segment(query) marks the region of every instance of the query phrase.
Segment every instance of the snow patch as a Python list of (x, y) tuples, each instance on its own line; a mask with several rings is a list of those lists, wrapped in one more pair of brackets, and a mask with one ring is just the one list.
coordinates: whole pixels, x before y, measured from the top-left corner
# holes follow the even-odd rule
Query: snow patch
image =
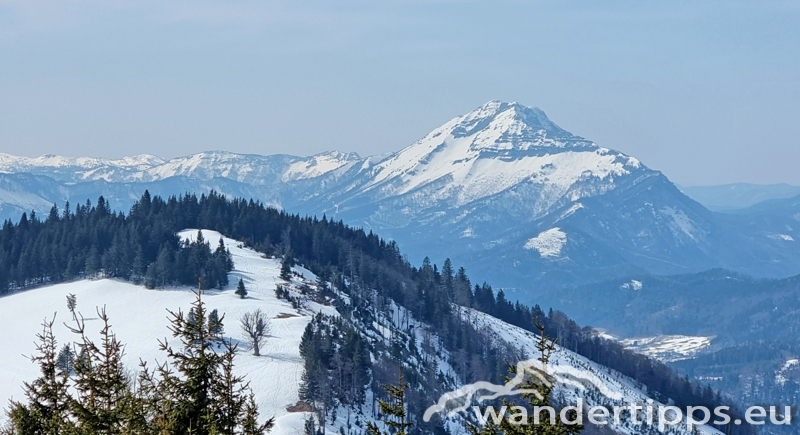
[(794, 368), (800, 366), (800, 360), (793, 358), (786, 361), (783, 366), (776, 374), (775, 379), (776, 383), (783, 385), (787, 380), (788, 372)]
[(682, 233), (686, 235), (693, 240), (696, 241), (698, 236), (703, 232), (696, 227), (693, 221), (681, 210), (677, 210), (670, 207), (663, 207), (660, 212), (671, 219), (670, 226), (673, 232), (676, 236)]
[(566, 234), (559, 228), (555, 227), (541, 233), (535, 237), (528, 240), (525, 244), (523, 248), (529, 250), (537, 250), (543, 258), (556, 258), (561, 255), (561, 251), (567, 240)]
[(630, 289), (636, 291), (640, 291), (643, 287), (643, 285), (641, 281), (636, 280), (632, 280), (628, 282), (625, 283), (620, 286), (621, 289)]
[(767, 236), (771, 239), (776, 240), (790, 241), (794, 241), (793, 237), (789, 235), (783, 234), (771, 234)]
[(656, 336), (632, 338), (620, 340), (621, 344), (632, 351), (643, 354), (662, 361), (669, 362), (690, 358), (711, 345), (711, 341), (715, 336), (661, 335)]
[(284, 173), (282, 179), (284, 182), (315, 178), (339, 169), (349, 164), (352, 165), (354, 160), (353, 155), (336, 152), (331, 152), (313, 156), (307, 159), (292, 163)]

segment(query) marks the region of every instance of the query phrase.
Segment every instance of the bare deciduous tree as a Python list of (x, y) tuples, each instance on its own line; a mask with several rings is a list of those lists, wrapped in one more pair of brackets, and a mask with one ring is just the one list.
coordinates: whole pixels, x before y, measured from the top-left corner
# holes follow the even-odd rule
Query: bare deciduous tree
[(254, 356), (260, 356), (260, 348), (263, 344), (264, 339), (271, 333), (271, 323), (269, 318), (259, 309), (254, 311), (245, 313), (240, 320), (242, 329), (246, 335), (247, 343), (253, 348)]

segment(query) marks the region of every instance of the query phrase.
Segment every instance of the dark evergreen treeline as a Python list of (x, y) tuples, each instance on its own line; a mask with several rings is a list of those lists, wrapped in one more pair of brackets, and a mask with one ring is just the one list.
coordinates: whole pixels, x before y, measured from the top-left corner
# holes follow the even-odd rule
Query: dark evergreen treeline
[(34, 212), (23, 214), (17, 225), (6, 219), (0, 232), (0, 293), (27, 286), (61, 282), (83, 277), (115, 277), (144, 283), (150, 288), (174, 284), (196, 284), (198, 278), (202, 278), (204, 287), (210, 288), (228, 285), (227, 275), (233, 266), (229, 253), (222, 244), (212, 252), (199, 233), (197, 240), (191, 243), (181, 243), (174, 224), (168, 220), (159, 219), (157, 209), (164, 203), (160, 199), (152, 201), (147, 191), (126, 216), (111, 211), (102, 195), (94, 207), (90, 201), (71, 210), (68, 202), (62, 212), (54, 205), (46, 219), (40, 220)]
[[(489, 285), (472, 286), (464, 268), (455, 270), (448, 259), (440, 269), (427, 259), (418, 269), (409, 264), (393, 241), (387, 242), (376, 235), (326, 218), (302, 217), (267, 207), (253, 200), (229, 199), (215, 193), (198, 197), (192, 194), (164, 199), (145, 193), (126, 216), (109, 211), (103, 200), (95, 207), (81, 206), (73, 213), (66, 211), (60, 215), (55, 208), (44, 221), (25, 217), (16, 225), (7, 221), (0, 233), (0, 281), (9, 287), (57, 281), (100, 271), (110, 276), (137, 277), (153, 268), (154, 277), (166, 272), (166, 265), (176, 273), (197, 276), (220, 262), (220, 252), (203, 254), (202, 258), (211, 259), (204, 264), (184, 260), (183, 252), (193, 252), (178, 242), (176, 232), (186, 228), (202, 228), (215, 230), (266, 253), (282, 255), (290, 261), (296, 260), (352, 297), (355, 315), (371, 316), (365, 306), (393, 300), (433, 327), (455, 359), (455, 365), (468, 383), (476, 377), (499, 373), (497, 361), (502, 359), (486, 340), (453, 312), (453, 304), (476, 308), (534, 332), (533, 318), (537, 318), (562, 345), (639, 381), (651, 390), (682, 405), (705, 405), (709, 398), (701, 388), (659, 363), (626, 350), (617, 344), (600, 339), (558, 311), (545, 314), (539, 307), (529, 307), (508, 301), (503, 292), (494, 293)], [(171, 276), (162, 280), (148, 281), (155, 285), (182, 279)], [(113, 249), (116, 240), (117, 247), (129, 242), (129, 249)], [(165, 259), (163, 267), (159, 265), (159, 259)]]

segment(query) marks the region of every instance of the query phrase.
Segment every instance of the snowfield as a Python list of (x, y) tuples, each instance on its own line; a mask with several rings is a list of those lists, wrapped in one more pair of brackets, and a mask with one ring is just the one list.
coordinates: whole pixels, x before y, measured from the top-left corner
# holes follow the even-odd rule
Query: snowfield
[(715, 336), (697, 336), (675, 335), (659, 335), (659, 336), (631, 338), (620, 340), (621, 344), (632, 351), (646, 355), (652, 358), (667, 362), (670, 362), (690, 358), (710, 346)]
[(545, 231), (530, 239), (524, 244), (524, 249), (531, 250), (537, 250), (542, 258), (556, 258), (561, 255), (561, 251), (567, 240), (566, 234), (559, 228), (557, 227)]
[[(0, 359), (0, 403), (6, 408), (9, 399), (24, 400), (22, 382), (34, 380), (39, 374), (36, 366), (23, 355), (31, 355), (35, 350), (35, 334), (41, 330), (41, 322), (57, 313), (54, 330), (60, 346), (78, 339), (62, 323), (72, 324), (72, 318), (66, 306), (66, 296), (71, 293), (76, 294), (78, 311), (83, 315), (91, 337), (98, 338), (101, 325), (95, 309), (105, 307), (114, 333), (126, 344), (124, 362), (132, 374), (137, 370), (140, 359), (152, 367), (155, 361), (163, 362), (167, 358), (158, 348), (158, 339), (169, 338), (167, 309), (187, 311), (195, 297), (188, 287), (152, 290), (127, 282), (107, 279), (77, 281), (39, 288), (0, 298), (0, 314), (11, 326), (0, 331), (0, 340), (3, 344), (4, 358)], [(302, 334), (311, 317), (293, 309), (289, 303), (276, 298), (274, 291), (277, 283), (285, 283), (279, 278), (280, 260), (270, 259), (225, 237), (224, 242), (233, 255), (235, 269), (230, 275), (230, 285), (224, 290), (211, 290), (202, 295), (209, 311), (216, 308), (224, 316), (224, 337), (242, 340), (238, 319), (243, 313), (260, 308), (272, 319), (272, 335), (268, 338), (261, 357), (253, 357), (248, 350), (240, 347), (235, 365), (237, 373), (246, 375), (256, 396), (262, 420), (276, 416), (276, 426), (272, 433), (278, 435), (295, 435), (303, 433), (304, 413), (288, 413), (285, 408), (298, 402), (298, 388), (303, 368), (299, 347)], [(233, 293), (240, 277), (244, 280), (248, 293), (247, 299), (241, 299)], [(213, 248), (221, 237), (218, 232), (204, 230), (203, 235)], [(198, 230), (187, 230), (180, 233), (183, 238), (194, 238)], [(308, 278), (309, 272), (299, 269)]]

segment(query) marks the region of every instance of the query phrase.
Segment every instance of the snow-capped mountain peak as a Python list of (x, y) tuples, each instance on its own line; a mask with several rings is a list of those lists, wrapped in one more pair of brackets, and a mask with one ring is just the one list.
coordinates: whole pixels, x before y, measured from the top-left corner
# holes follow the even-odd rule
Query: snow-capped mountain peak
[(376, 165), (371, 172), (372, 177), (365, 185), (365, 189), (379, 192), (379, 197), (402, 195), (434, 185), (441, 186), (426, 196), (431, 199), (448, 201), (450, 205), (463, 205), (477, 199), (488, 197), (523, 183), (546, 186), (550, 197), (557, 200), (578, 182), (594, 177), (602, 180), (615, 176), (627, 175), (641, 166), (638, 160), (599, 146), (564, 130), (548, 119), (542, 110), (515, 103), (491, 101), (465, 115), (454, 118), (415, 143)]
[(514, 102), (495, 101), (491, 101), (464, 115), (455, 118), (429, 134), (424, 140), (448, 135), (454, 138), (473, 138), (470, 149), (481, 151), (527, 150), (544, 147), (564, 148), (577, 147), (581, 148), (596, 147), (596, 145), (566, 131), (551, 121), (541, 109), (527, 106)]

